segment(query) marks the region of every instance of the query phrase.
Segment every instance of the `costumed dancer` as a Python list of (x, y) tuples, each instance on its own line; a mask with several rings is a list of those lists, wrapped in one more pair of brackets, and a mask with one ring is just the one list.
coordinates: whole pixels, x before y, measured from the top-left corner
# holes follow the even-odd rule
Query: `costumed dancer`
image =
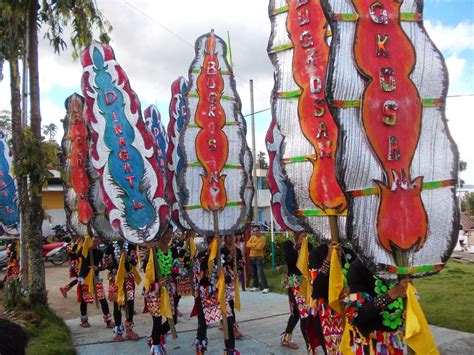
[[(140, 284), (141, 278), (136, 268), (138, 261), (135, 244), (120, 240), (109, 244), (105, 252), (105, 257), (104, 266), (109, 272), (108, 277), (109, 283), (108, 300), (113, 303), (113, 315), (115, 324), (114, 331), (115, 334), (114, 341), (118, 342), (123, 340), (123, 333), (126, 333), (127, 339), (132, 340), (137, 340), (141, 337), (133, 331), (134, 324), (133, 320), (134, 312), (135, 288), (135, 283)], [(126, 317), (125, 328), (122, 322), (122, 308), (124, 308)]]
[[(245, 278), (245, 265), (246, 265), (244, 256), (242, 259), (239, 264), (237, 269), (239, 276), (240, 281), (241, 283), (241, 287), (242, 291), (246, 291)], [(243, 239), (244, 241), (244, 236), (242, 235), (237, 235), (235, 241), (235, 245), (237, 249), (239, 249), (242, 256), (244, 255), (244, 244)]]
[[(208, 341), (207, 334), (207, 330), (208, 326), (222, 320), (222, 313), (219, 302), (217, 285), (218, 281), (218, 272), (217, 263), (215, 257), (218, 254), (216, 249), (218, 245), (216, 240), (212, 241), (214, 237), (208, 237), (209, 248), (199, 253), (194, 263), (195, 285), (195, 303), (193, 311), (191, 315), (197, 315), (198, 321), (198, 327), (195, 341), (196, 351), (196, 355), (203, 355), (207, 350)], [(235, 355), (241, 353), (235, 347), (235, 341), (232, 312), (228, 303), (226, 300), (226, 307), (228, 331), (228, 339), (224, 340), (226, 348), (223, 354)], [(211, 263), (208, 262), (211, 256)], [(212, 245), (216, 246), (213, 249)], [(212, 254), (214, 258), (212, 261)]]
[[(240, 283), (239, 274), (243, 272), (243, 256), (241, 250), (235, 246), (235, 236), (229, 235), (231, 236), (225, 236), (224, 243), (221, 249), (222, 264), (225, 272), (225, 287), (226, 299), (229, 304), (232, 313), (233, 321), (233, 330), (235, 339), (242, 339), (244, 335), (239, 328), (236, 319), (235, 308), (240, 309), (240, 295), (235, 294), (239, 292), (239, 288), (238, 284)], [(222, 320), (219, 327), (222, 331)]]
[(60, 291), (63, 297), (67, 299), (67, 292), (73, 288), (78, 282), (80, 267), (77, 252), (82, 246), (82, 238), (77, 235), (73, 235), (71, 241), (67, 244), (66, 250), (68, 257), (69, 275), (69, 279), (74, 279), (64, 286), (60, 287)]
[(192, 294), (191, 260), (195, 253), (194, 236), (194, 231), (189, 230), (185, 230), (180, 236), (179, 238), (174, 238), (172, 244), (173, 264), (171, 273), (176, 287), (176, 292), (174, 296), (174, 313), (177, 315), (176, 320), (182, 315), (178, 308), (181, 297), (186, 296), (191, 296)]
[[(355, 254), (349, 249), (336, 242), (331, 242), (329, 245), (323, 244), (312, 250), (309, 262), (310, 274), (312, 281), (312, 288), (310, 314), (310, 320), (308, 326), (308, 334), (311, 345), (310, 350), (314, 352), (316, 347), (320, 345), (325, 353), (330, 354), (341, 354), (338, 349), (343, 335), (344, 321), (341, 308), (336, 305), (329, 306), (329, 289), (330, 281), (331, 253), (333, 249), (335, 249), (341, 265), (343, 266), (344, 283), (347, 287), (346, 279), (347, 271), (351, 262), (355, 259)], [(348, 289), (344, 288), (340, 298), (343, 299)]]
[(113, 328), (114, 324), (106, 298), (102, 279), (99, 275), (100, 271), (104, 270), (102, 263), (104, 254), (101, 250), (97, 248), (101, 238), (95, 235), (92, 239), (87, 236), (84, 241), (82, 248), (78, 252), (79, 262), (81, 266), (78, 279), (78, 295), (77, 299), (80, 304), (81, 321), (80, 326), (86, 328), (90, 327), (90, 323), (88, 321), (87, 309), (88, 303), (93, 303), (96, 297), (97, 298), (102, 310), (103, 318), (107, 328)]
[(8, 260), (7, 268), (6, 272), (4, 276), (4, 282), (7, 283), (7, 281), (11, 279), (18, 278), (20, 274), (20, 269), (18, 261), (18, 242), (11, 242), (7, 247), (7, 252)]
[[(300, 320), (300, 327), (307, 349), (309, 345), (309, 340), (307, 335), (306, 328), (308, 313), (308, 305), (305, 296), (302, 292), (303, 275), (297, 265), (299, 255), (301, 251), (302, 240), (306, 237), (306, 232), (294, 232), (294, 241), (290, 240), (286, 240), (283, 244), (283, 248), (287, 267), (287, 273), (282, 281), (284, 287), (288, 289), (288, 294), (290, 309), (290, 314), (285, 331), (280, 335), (281, 345), (293, 349), (298, 349), (299, 347), (293, 340), (292, 334), (294, 329)], [(312, 245), (308, 243), (308, 251), (312, 251)]]
[(357, 355), (364, 354), (389, 354), (402, 355), (406, 350), (404, 335), (404, 299), (407, 295), (407, 288), (410, 280), (406, 279), (399, 282), (388, 283), (371, 273), (364, 265), (360, 259), (356, 259), (350, 266), (348, 274), (348, 283), (350, 290), (350, 295), (347, 301), (346, 310), (346, 316), (347, 320), (345, 334), (341, 350), (345, 351), (350, 350)]
[(176, 322), (176, 316), (173, 312), (173, 300), (176, 288), (172, 278), (171, 273), (173, 262), (173, 254), (170, 245), (173, 233), (173, 228), (170, 223), (165, 232), (156, 243), (156, 247), (150, 247), (147, 258), (143, 261), (143, 266), (146, 273), (145, 290), (145, 312), (147, 311), (151, 314), (153, 322), (152, 333), (148, 340), (151, 354), (166, 354), (166, 340), (167, 334), (170, 330), (170, 326), (169, 321), (165, 318), (171, 318)]

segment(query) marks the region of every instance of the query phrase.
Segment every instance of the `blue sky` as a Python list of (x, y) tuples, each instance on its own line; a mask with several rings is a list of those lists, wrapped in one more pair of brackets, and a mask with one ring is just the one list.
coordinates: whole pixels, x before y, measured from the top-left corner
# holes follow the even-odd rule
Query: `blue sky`
[[(206, 0), (207, 9), (203, 10), (203, 2), (184, 0), (177, 2), (160, 2), (149, 0), (97, 0), (98, 5), (114, 28), (111, 37), (117, 59), (130, 77), (132, 88), (139, 94), (143, 111), (147, 105), (156, 103), (162, 114), (163, 120), (167, 122), (171, 82), (181, 75), (186, 77), (189, 66), (194, 56), (193, 44), (197, 37), (213, 28), (224, 38), (228, 29), (231, 33), (237, 88), (242, 100), (242, 114), (248, 114), (250, 110), (248, 79), (253, 78), (255, 85), (255, 111), (270, 107), (270, 95), (273, 85), (273, 68), (266, 53), (266, 49), (270, 28), (267, 12), (268, 1), (262, 0), (250, 0), (232, 1)], [(450, 86), (449, 95), (461, 95), (474, 94), (474, 0), (424, 0), (425, 25), (430, 35), (445, 57), (450, 72)], [(64, 116), (64, 100), (75, 91), (80, 93), (81, 64), (71, 59), (70, 50), (56, 56), (43, 39), (40, 44), (40, 82), (42, 93), (42, 115), (45, 123), (53, 122), (61, 127), (60, 119)], [(471, 142), (474, 131), (474, 119), (471, 108), (474, 96), (448, 98), (447, 113), (451, 132), (459, 147), (462, 159), (467, 160), (469, 169), (461, 175), (467, 183), (474, 184), (474, 151)], [(255, 115), (256, 121), (257, 150), (264, 150), (264, 136), (270, 121), (270, 111)], [(8, 70), (5, 70), (5, 79), (0, 85), (0, 110), (9, 108)]]

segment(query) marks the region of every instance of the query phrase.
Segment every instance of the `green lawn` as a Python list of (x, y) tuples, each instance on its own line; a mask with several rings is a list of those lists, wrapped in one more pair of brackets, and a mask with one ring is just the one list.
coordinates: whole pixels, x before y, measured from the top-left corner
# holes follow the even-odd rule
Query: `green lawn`
[(40, 317), (40, 322), (28, 323), (26, 327), (29, 338), (28, 345), (26, 351), (26, 355), (41, 355), (45, 354), (52, 355), (74, 355), (76, 353), (71, 340), (69, 330), (61, 318), (60, 318), (52, 311), (46, 308), (37, 307), (32, 310)]
[[(446, 266), (439, 274), (429, 277), (415, 280), (414, 283), (420, 297), (420, 303), (429, 323), (434, 325), (451, 329), (474, 333), (474, 264), (466, 264), (453, 261), (449, 261)], [(282, 267), (280, 271), (273, 271), (268, 267), (266, 274), (270, 288), (274, 292), (286, 294), (286, 290), (282, 288), (280, 282), (286, 269)]]

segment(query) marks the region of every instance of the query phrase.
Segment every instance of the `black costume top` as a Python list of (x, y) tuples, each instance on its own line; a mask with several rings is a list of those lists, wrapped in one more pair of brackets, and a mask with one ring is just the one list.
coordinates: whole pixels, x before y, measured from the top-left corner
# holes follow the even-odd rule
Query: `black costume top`
[(382, 309), (377, 304), (375, 301), (376, 293), (375, 291), (377, 279), (381, 281), (387, 288), (389, 288), (386, 282), (375, 277), (364, 265), (361, 260), (357, 258), (350, 266), (348, 274), (348, 283), (351, 294), (357, 293), (363, 301), (357, 306), (356, 316), (354, 318), (352, 324), (357, 327), (361, 334), (366, 337), (374, 330), (389, 331), (395, 330), (388, 327), (383, 324), (383, 318), (381, 314)]
[[(227, 283), (233, 282), (232, 277), (234, 274), (234, 259), (231, 255), (231, 251), (224, 246), (221, 249), (221, 254), (223, 263), (222, 265), (224, 269), (225, 273), (226, 284)], [(242, 262), (243, 258), (241, 250), (239, 248), (235, 248), (236, 250), (236, 256), (235, 258), (237, 262), (237, 271), (242, 271), (243, 269), (243, 264)]]
[[(313, 282), (312, 299), (324, 298), (326, 302), (328, 301), (329, 287), (329, 270), (326, 272), (318, 272), (316, 278)], [(311, 251), (309, 259), (309, 269), (321, 269), (326, 258), (328, 254), (328, 244), (322, 244)], [(352, 250), (344, 247), (342, 249), (342, 254), (340, 258), (342, 268), (345, 264), (347, 262), (351, 263), (355, 258), (355, 255)]]
[[(295, 248), (295, 244), (294, 242), (290, 240), (286, 240), (283, 244), (283, 248), (285, 257), (285, 259), (287, 266), (287, 275), (302, 275), (301, 271), (297, 268), (297, 263), (299, 252), (299, 250)], [(311, 252), (313, 248), (312, 244), (308, 242), (308, 248), (310, 252)]]
[[(115, 252), (115, 243), (109, 243), (105, 251), (105, 257), (104, 268), (108, 270), (114, 274), (116, 274), (119, 266), (120, 256), (116, 259)], [(127, 252), (127, 256), (125, 260), (125, 268), (127, 272), (131, 272), (131, 266), (136, 266), (138, 262), (136, 252), (136, 247), (133, 243), (128, 243)], [(120, 248), (123, 249), (123, 241), (119, 241)]]
[(77, 254), (79, 258), (82, 258), (81, 267), (79, 274), (79, 277), (84, 278), (86, 278), (89, 272), (91, 264), (90, 263), (90, 253), (92, 253), (94, 263), (94, 267), (95, 266), (99, 268), (95, 271), (95, 275), (98, 276), (100, 271), (104, 270), (103, 266), (102, 265), (104, 252), (99, 249), (90, 249), (88, 255), (84, 258), (82, 255), (82, 248), (78, 250)]

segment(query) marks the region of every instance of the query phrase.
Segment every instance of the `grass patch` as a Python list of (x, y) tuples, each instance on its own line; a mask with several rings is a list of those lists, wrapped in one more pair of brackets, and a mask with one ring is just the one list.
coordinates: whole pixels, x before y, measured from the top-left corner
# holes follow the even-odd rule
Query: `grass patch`
[(27, 323), (26, 327), (29, 338), (28, 345), (26, 351), (26, 355), (41, 355), (45, 354), (52, 355), (74, 355), (76, 352), (72, 344), (69, 330), (62, 319), (57, 316), (52, 310), (42, 307), (37, 307), (32, 310), (40, 317), (40, 323)]
[(474, 333), (474, 310), (471, 304), (474, 298), (474, 265), (461, 263), (453, 261), (449, 261), (444, 269), (437, 275), (421, 279), (415, 280), (414, 283), (420, 297), (420, 303), (429, 323), (434, 325), (456, 330)]
[[(470, 305), (474, 299), (474, 264), (466, 264), (453, 261), (449, 261), (446, 266), (439, 274), (424, 278), (415, 280), (414, 283), (420, 297), (420, 303), (427, 319), (430, 324), (446, 328), (467, 332), (474, 333), (474, 308)], [(280, 282), (286, 271), (286, 267), (283, 267), (278, 270), (272, 271), (270, 267), (265, 269), (269, 286), (272, 292), (286, 294), (286, 290), (282, 287)]]

